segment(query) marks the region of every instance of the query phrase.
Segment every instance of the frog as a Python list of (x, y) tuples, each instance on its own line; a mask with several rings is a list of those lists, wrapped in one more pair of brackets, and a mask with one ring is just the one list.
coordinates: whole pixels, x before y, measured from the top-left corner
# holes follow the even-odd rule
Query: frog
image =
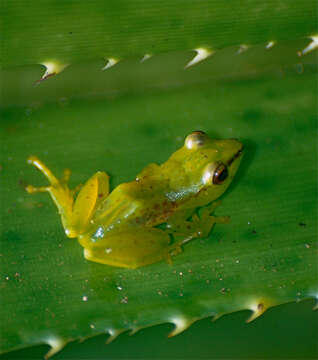
[(90, 261), (116, 267), (134, 269), (165, 260), (172, 264), (172, 258), (182, 252), (185, 244), (194, 239), (207, 237), (216, 223), (229, 223), (229, 216), (213, 216), (214, 210), (222, 203), (219, 199), (231, 183), (239, 167), (243, 152), (243, 145), (238, 139), (212, 139), (204, 131), (194, 131), (185, 138), (183, 146), (176, 151), (162, 164), (150, 163), (139, 173), (133, 181), (122, 183), (110, 191), (109, 184), (109, 177), (106, 172), (98, 171), (84, 184), (72, 189), (67, 185), (72, 171), (65, 169), (62, 178), (57, 178), (49, 168), (36, 156), (29, 156), (27, 162), (41, 171), (48, 181), (50, 185), (37, 187), (27, 184), (26, 189), (27, 193), (48, 192), (58, 209), (66, 236), (70, 238), (76, 238), (83, 248), (84, 258)]

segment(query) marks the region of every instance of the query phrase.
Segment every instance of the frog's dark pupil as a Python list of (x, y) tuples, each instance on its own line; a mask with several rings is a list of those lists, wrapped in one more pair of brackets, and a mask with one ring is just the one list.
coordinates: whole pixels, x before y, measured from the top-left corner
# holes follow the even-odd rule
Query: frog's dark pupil
[(228, 171), (226, 166), (222, 164), (216, 169), (216, 170), (213, 177), (213, 183), (219, 185), (217, 184), (222, 184), (228, 176)]
[(227, 168), (224, 168), (223, 171), (222, 170), (218, 177), (218, 181), (222, 182), (227, 178), (228, 174)]

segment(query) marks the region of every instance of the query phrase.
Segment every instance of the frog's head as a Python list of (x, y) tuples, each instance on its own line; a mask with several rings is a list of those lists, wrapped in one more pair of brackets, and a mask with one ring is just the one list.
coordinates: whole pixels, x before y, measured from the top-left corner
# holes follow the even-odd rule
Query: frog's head
[[(208, 135), (201, 131), (195, 131), (188, 135), (185, 140), (184, 146), (174, 154), (171, 160), (178, 162), (182, 168), (183, 185), (189, 190), (189, 205), (202, 206), (216, 199), (222, 195), (233, 179), (238, 168), (243, 154), (243, 145), (238, 140), (234, 139), (217, 140), (208, 138)], [(172, 177), (176, 180), (177, 176)]]

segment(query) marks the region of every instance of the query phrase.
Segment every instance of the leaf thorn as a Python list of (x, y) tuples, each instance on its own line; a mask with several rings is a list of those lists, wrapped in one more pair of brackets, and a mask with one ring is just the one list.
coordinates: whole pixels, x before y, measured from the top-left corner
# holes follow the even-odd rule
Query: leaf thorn
[(116, 58), (108, 58), (107, 61), (106, 65), (101, 69), (103, 71), (108, 69), (112, 67), (117, 64), (120, 60)]
[(148, 54), (148, 53), (144, 55), (140, 61), (142, 63), (150, 59), (153, 55), (152, 54)]
[(312, 51), (318, 48), (318, 34), (316, 35), (315, 35), (308, 37), (312, 40), (307, 47), (306, 47), (300, 52), (298, 52), (298, 55), (301, 56), (307, 54)]
[(197, 64), (198, 63), (204, 60), (213, 54), (214, 50), (213, 52), (211, 49), (201, 47), (193, 50), (197, 53), (196, 54), (192, 60), (185, 65), (185, 69)]

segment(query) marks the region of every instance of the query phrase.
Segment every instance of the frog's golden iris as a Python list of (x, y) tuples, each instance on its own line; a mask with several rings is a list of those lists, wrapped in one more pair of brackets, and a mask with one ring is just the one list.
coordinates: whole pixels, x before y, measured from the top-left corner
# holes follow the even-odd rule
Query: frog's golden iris
[[(135, 180), (118, 186), (109, 193), (109, 176), (103, 172), (98, 172), (89, 179), (84, 186), (72, 190), (66, 185), (70, 175), (70, 170), (65, 170), (63, 178), (58, 180), (40, 159), (34, 156), (29, 157), (28, 162), (38, 168), (49, 179), (50, 185), (41, 187), (26, 186), (26, 190), (31, 193), (36, 192), (49, 192), (59, 211), (66, 235), (72, 238), (77, 237), (84, 250), (85, 258), (95, 262), (120, 267), (135, 268), (163, 260), (171, 261), (171, 257), (181, 252), (182, 245), (194, 238), (207, 236), (215, 223), (228, 223), (228, 217), (216, 217), (211, 214), (220, 202), (215, 200), (220, 197), (232, 181), (241, 161), (243, 146), (237, 139), (217, 140), (211, 139), (203, 131), (195, 131), (187, 136), (183, 147), (178, 150), (164, 163), (160, 165), (152, 163), (142, 170)], [(197, 207), (204, 207), (199, 218), (196, 212)]]

